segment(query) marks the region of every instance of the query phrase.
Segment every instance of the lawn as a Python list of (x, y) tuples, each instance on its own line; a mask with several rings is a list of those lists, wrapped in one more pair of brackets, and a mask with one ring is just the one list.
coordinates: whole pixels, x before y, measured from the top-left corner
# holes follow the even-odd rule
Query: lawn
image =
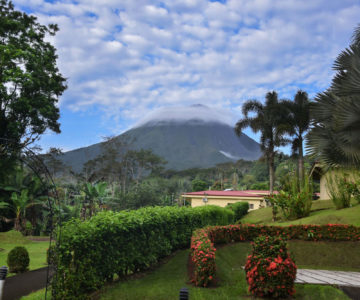
[[(246, 224), (244, 223), (261, 224), (272, 225), (287, 226), (291, 224), (295, 225), (302, 224), (347, 224), (351, 224), (356, 226), (360, 226), (360, 205), (355, 202), (352, 202), (353, 207), (337, 210), (336, 210), (334, 206), (330, 200), (317, 200), (313, 202), (311, 212), (309, 216), (298, 220), (288, 221), (281, 220), (276, 222), (272, 222), (272, 211), (271, 207), (264, 208), (256, 210), (250, 212), (245, 216), (241, 219), (241, 223)], [(279, 211), (279, 218), (281, 214)]]
[[(8, 232), (0, 232), (0, 266), (7, 265), (7, 255), (14, 247), (19, 246), (24, 246), (28, 250), (30, 258), (30, 262), (29, 269), (32, 270), (44, 267), (46, 266), (46, 252), (49, 245), (49, 241), (33, 241), (28, 238), (23, 236), (20, 232), (14, 231), (13, 230)], [(10, 273), (9, 276), (15, 275)]]
[[(190, 292), (190, 299), (249, 299), (245, 278), (245, 274), (242, 268), (249, 253), (251, 248), (250, 243), (238, 243), (218, 248), (216, 262), (217, 263), (218, 285), (216, 288), (200, 288), (192, 286), (188, 281), (187, 266), (188, 250), (183, 250), (178, 252), (165, 264), (140, 278), (120, 282), (103, 289), (97, 296), (102, 300), (119, 299), (178, 299), (179, 290), (183, 287), (187, 287)], [(327, 243), (305, 242), (296, 241), (289, 244), (290, 248), (294, 253), (297, 264), (309, 268), (318, 268), (339, 269), (337, 265), (340, 258), (337, 257), (339, 252), (344, 251), (344, 256), (349, 254), (355, 247), (359, 247), (360, 243)], [(306, 285), (296, 285), (296, 299), (312, 299), (316, 300), (327, 299), (349, 299), (342, 291), (330, 286)], [(360, 270), (360, 254), (356, 254), (352, 252), (351, 257), (356, 256), (356, 265), (354, 268), (349, 260), (343, 263), (341, 269)], [(308, 258), (309, 251), (317, 255), (312, 259)], [(322, 254), (322, 250), (328, 251), (329, 247), (332, 251), (327, 255)], [(322, 260), (317, 259), (323, 256)], [(334, 251), (334, 247), (339, 249)]]

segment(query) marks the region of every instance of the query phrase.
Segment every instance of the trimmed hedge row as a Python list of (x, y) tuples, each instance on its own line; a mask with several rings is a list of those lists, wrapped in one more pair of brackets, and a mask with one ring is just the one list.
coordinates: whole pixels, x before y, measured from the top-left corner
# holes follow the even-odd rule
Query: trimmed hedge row
[(239, 220), (248, 213), (249, 207), (249, 203), (247, 202), (237, 202), (233, 203), (230, 203), (225, 207), (231, 209), (235, 214), (235, 221), (237, 221)]
[(360, 241), (360, 228), (352, 225), (331, 224), (323, 225), (291, 225), (287, 227), (258, 225), (248, 224), (240, 225), (218, 226), (214, 226), (196, 230), (192, 238), (191, 251), (191, 255), (195, 270), (193, 280), (196, 285), (201, 286), (207, 286), (215, 277), (216, 273), (214, 244), (226, 243), (244, 241), (252, 241), (257, 237), (262, 235), (271, 236), (281, 236), (285, 239), (294, 239), (314, 241)]
[(177, 249), (189, 246), (193, 230), (209, 225), (225, 225), (234, 221), (234, 213), (227, 209), (211, 205), (197, 208), (161, 207), (153, 207), (130, 211), (116, 212), (103, 212), (86, 221), (72, 220), (64, 225), (54, 259), (57, 265), (57, 273), (52, 282), (53, 299), (79, 299), (86, 298), (86, 294), (99, 288), (107, 281), (111, 281), (115, 274), (122, 277), (132, 273), (144, 270)]

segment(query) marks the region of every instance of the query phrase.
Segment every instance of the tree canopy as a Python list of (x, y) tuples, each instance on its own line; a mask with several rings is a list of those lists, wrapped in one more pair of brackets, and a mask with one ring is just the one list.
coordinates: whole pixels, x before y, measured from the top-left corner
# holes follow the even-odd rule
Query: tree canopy
[(341, 166), (352, 167), (360, 165), (360, 24), (355, 30), (351, 45), (339, 54), (334, 64), (334, 68), (337, 72), (329, 89), (326, 91), (317, 95), (314, 102), (311, 107), (312, 128), (307, 137), (309, 152), (324, 164), (328, 166)]
[(39, 24), (36, 17), (14, 10), (13, 4), (7, 0), (0, 0), (0, 145), (3, 152), (11, 153), (15, 150), (19, 150), (35, 141), (48, 129), (60, 134), (58, 100), (66, 88), (66, 80), (60, 73), (56, 63), (57, 57), (55, 47), (45, 40), (47, 36), (54, 36), (58, 29), (57, 25), (51, 24), (47, 26)]

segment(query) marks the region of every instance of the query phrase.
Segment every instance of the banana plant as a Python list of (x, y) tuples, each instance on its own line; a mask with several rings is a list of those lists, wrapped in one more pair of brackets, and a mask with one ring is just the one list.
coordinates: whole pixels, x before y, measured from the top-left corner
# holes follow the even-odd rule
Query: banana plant
[(8, 218), (2, 217), (7, 222), (14, 221), (14, 229), (18, 231), (24, 231), (25, 226), (27, 219), (26, 213), (27, 209), (36, 205), (42, 205), (45, 203), (40, 200), (30, 198), (28, 194), (30, 192), (26, 189), (23, 189), (20, 194), (13, 192), (11, 195), (11, 203), (4, 202), (0, 202), (0, 209), (7, 209), (11, 211), (15, 214), (15, 218)]

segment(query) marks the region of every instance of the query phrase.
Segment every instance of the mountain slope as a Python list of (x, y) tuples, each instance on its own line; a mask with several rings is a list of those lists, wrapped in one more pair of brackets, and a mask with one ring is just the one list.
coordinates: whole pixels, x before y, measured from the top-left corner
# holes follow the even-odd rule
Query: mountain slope
[[(123, 139), (128, 138), (134, 141), (131, 147), (133, 149), (152, 149), (154, 153), (162, 157), (168, 162), (166, 166), (167, 169), (181, 170), (194, 167), (205, 168), (213, 166), (217, 164), (237, 160), (241, 158), (247, 160), (255, 160), (259, 158), (261, 154), (259, 146), (256, 142), (244, 134), (240, 138), (236, 136), (232, 127), (226, 124), (213, 122), (211, 123), (203, 122), (181, 123), (172, 122), (157, 125), (148, 124), (132, 129), (117, 137), (117, 139)], [(100, 154), (103, 150), (102, 143), (98, 143), (88, 147), (82, 148), (67, 152), (61, 157), (62, 161), (76, 172), (81, 172), (84, 163)]]
[[(233, 126), (230, 125), (231, 113), (219, 109), (215, 109), (202, 105), (192, 105), (194, 106), (181, 107), (163, 108), (156, 110), (139, 122), (137, 126), (118, 136), (114, 139), (133, 141), (130, 147), (132, 149), (150, 149), (156, 154), (162, 157), (167, 161), (166, 169), (182, 170), (190, 168), (206, 168), (211, 167), (217, 164), (241, 159), (248, 160), (257, 160), (261, 155), (259, 144), (244, 134), (239, 137), (235, 134)], [(103, 143), (99, 143), (83, 148), (67, 152), (61, 157), (62, 161), (76, 172), (80, 172), (87, 161), (93, 159), (104, 151)]]

